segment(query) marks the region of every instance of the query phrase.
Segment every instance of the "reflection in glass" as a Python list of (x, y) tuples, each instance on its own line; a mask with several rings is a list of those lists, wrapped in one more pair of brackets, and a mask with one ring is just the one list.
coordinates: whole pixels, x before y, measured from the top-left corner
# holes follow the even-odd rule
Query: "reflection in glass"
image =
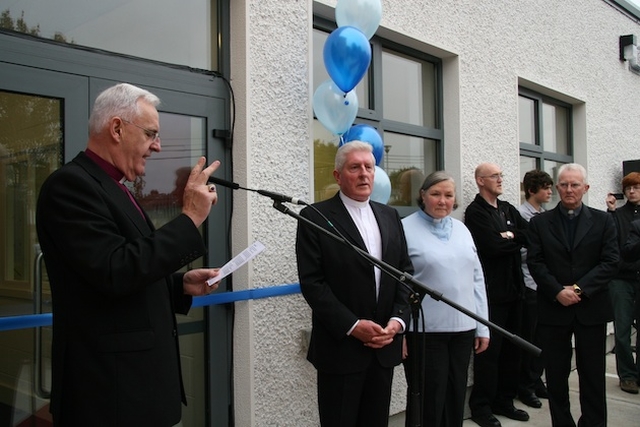
[(567, 112), (567, 108), (545, 103), (543, 105), (543, 124), (544, 146), (544, 150), (566, 155), (569, 154), (568, 139)]
[(314, 201), (318, 202), (332, 197), (339, 189), (337, 184), (333, 175), (335, 160), (335, 156), (339, 143), (338, 137), (326, 129), (318, 120), (313, 120), (313, 129), (314, 141), (313, 145), (314, 153)]
[(551, 176), (554, 183), (553, 189), (553, 193), (550, 202), (544, 207), (547, 209), (554, 208), (559, 201), (559, 196), (556, 190), (555, 185), (558, 181), (558, 170), (563, 163), (547, 160), (545, 160), (543, 169)]
[(538, 144), (535, 134), (535, 114), (536, 102), (532, 99), (521, 96), (519, 96), (519, 137), (520, 143), (531, 144)]
[(543, 130), (544, 151), (557, 152), (557, 147), (556, 136), (557, 134), (555, 125), (556, 121), (555, 112), (555, 107), (551, 105), (547, 104), (543, 104), (543, 125), (542, 132)]
[(436, 81), (434, 64), (384, 49), (382, 55), (383, 91), (383, 103), (384, 115), (386, 119), (392, 120), (425, 127), (437, 128), (436, 113)]
[(416, 200), (418, 196), (419, 189), (425, 176), (436, 170), (437, 164), (436, 141), (432, 140), (389, 132), (384, 132), (385, 154), (380, 166), (385, 170), (390, 179), (392, 187), (390, 199), (388, 204), (394, 206), (417, 206)]
[(157, 229), (180, 214), (182, 210), (182, 195), (190, 172), (200, 156), (205, 154), (204, 140), (205, 124), (203, 118), (160, 112), (159, 116), (162, 136), (162, 144), (160, 153), (153, 153), (147, 160), (144, 176), (139, 178), (134, 182), (132, 191), (137, 199), (151, 218)]
[(396, 179), (394, 179), (396, 185), (393, 192), (396, 194), (396, 197), (390, 201), (390, 204), (396, 206), (416, 206), (419, 189), (420, 189), (425, 178), (425, 176), (421, 170), (417, 168), (411, 167), (412, 168), (405, 169), (399, 172)]
[[(58, 99), (0, 91), (0, 317), (34, 314), (34, 261), (40, 252), (35, 229), (35, 209), (39, 188), (48, 175), (62, 164), (63, 120), (63, 101)], [(7, 331), (0, 333), (0, 346), (3, 392), (0, 396), (0, 423), (4, 420), (3, 415), (13, 417), (14, 425), (34, 425), (38, 422), (34, 416), (36, 412), (48, 415), (48, 401), (33, 394), (35, 368), (34, 363), (35, 349), (40, 348), (42, 387), (46, 390), (50, 390), (51, 327), (42, 327), (40, 339), (36, 348), (33, 329)], [(44, 313), (51, 312), (51, 294), (45, 269), (43, 268), (41, 303), (37, 309)]]
[[(39, 251), (35, 229), (35, 206), (39, 187), (48, 175), (62, 164), (62, 102), (58, 99), (47, 98), (0, 91), (0, 201), (0, 273), (0, 294), (31, 300), (31, 279), (33, 275), (33, 261)], [(24, 312), (11, 314), (27, 314), (31, 312), (31, 307), (26, 307)]]
[(217, 63), (211, 63), (218, 56), (214, 52), (217, 47), (216, 38), (216, 1), (201, 0), (182, 2), (163, 0), (104, 0), (100, 1), (72, 0), (30, 0), (12, 1), (0, 0), (0, 27), (58, 41), (170, 63), (205, 69), (217, 69)]

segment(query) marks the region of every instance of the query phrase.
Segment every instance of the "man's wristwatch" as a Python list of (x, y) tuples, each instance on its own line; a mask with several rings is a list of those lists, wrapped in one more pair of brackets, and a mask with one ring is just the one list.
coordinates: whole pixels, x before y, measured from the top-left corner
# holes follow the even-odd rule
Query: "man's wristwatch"
[(575, 294), (580, 295), (582, 294), (582, 291), (580, 287), (576, 284), (573, 285), (574, 292)]
[(508, 239), (513, 239), (515, 237), (513, 232), (509, 231), (506, 231), (506, 235)]

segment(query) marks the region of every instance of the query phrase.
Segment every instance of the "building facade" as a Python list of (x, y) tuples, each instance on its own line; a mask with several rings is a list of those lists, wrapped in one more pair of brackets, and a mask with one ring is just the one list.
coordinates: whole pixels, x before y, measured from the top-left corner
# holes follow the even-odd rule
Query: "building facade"
[[(41, 271), (33, 221), (39, 182), (85, 147), (88, 109), (102, 87), (125, 80), (159, 94), (163, 149), (135, 190), (158, 224), (177, 211), (179, 172), (201, 154), (223, 161), (215, 175), (249, 188), (274, 191), (312, 201), (328, 196), (332, 155), (339, 139), (315, 120), (312, 101), (315, 89), (327, 78), (322, 61), (322, 45), (336, 26), (334, 0), (203, 0), (184, 2), (138, 0), (38, 2), (0, 0), (0, 143), (0, 253), (0, 321), (48, 311), (46, 271)], [(460, 217), (477, 192), (473, 176), (476, 165), (489, 160), (504, 168), (504, 200), (520, 204), (520, 179), (528, 169), (543, 168), (553, 175), (561, 163), (578, 162), (588, 168), (590, 188), (586, 203), (604, 210), (607, 192), (621, 192), (622, 161), (640, 159), (637, 137), (640, 132), (640, 74), (634, 70), (635, 58), (621, 59), (621, 36), (640, 35), (640, 11), (631, 1), (522, 1), (382, 0), (382, 21), (371, 41), (372, 59), (367, 75), (355, 90), (360, 104), (355, 123), (373, 125), (383, 137), (386, 153), (380, 165), (393, 183), (389, 203), (406, 216), (416, 205), (402, 200), (401, 175), (409, 169), (425, 174), (443, 168), (456, 178)], [(183, 426), (317, 426), (315, 371), (305, 358), (311, 313), (300, 293), (200, 306), (179, 321), (189, 406), (183, 411)], [(220, 265), (257, 240), (267, 249), (228, 279), (221, 292), (274, 289), (298, 282), (294, 255), (296, 220), (273, 209), (271, 200), (253, 192), (221, 189), (221, 201), (203, 229), (210, 253), (201, 265)], [(0, 425), (12, 425), (46, 411), (48, 325), (0, 329)], [(406, 388), (402, 368), (397, 369), (391, 413), (404, 410)]]

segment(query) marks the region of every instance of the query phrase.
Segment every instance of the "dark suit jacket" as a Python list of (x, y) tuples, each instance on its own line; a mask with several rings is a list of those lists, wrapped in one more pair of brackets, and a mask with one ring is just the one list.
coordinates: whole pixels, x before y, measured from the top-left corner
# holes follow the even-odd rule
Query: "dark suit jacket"
[(613, 211), (607, 211), (613, 217), (617, 232), (619, 246), (621, 253), (621, 259), (618, 272), (614, 278), (627, 281), (633, 281), (638, 280), (638, 273), (640, 270), (640, 257), (632, 257), (629, 261), (625, 260), (625, 252), (624, 248), (631, 233), (632, 223), (637, 214), (639, 207), (628, 201), (625, 205)]
[[(530, 245), (528, 249), (527, 262), (532, 276), (538, 285), (538, 323), (550, 325), (567, 325), (576, 318), (583, 325), (594, 325), (604, 323), (612, 319), (612, 310), (607, 287), (608, 283), (614, 276), (618, 269), (619, 255), (616, 230), (612, 217), (602, 211), (583, 205), (582, 211), (577, 218), (578, 222), (572, 248), (568, 243), (563, 225), (562, 213), (557, 205), (554, 209), (533, 217), (530, 223)], [(555, 297), (565, 286), (576, 284), (585, 292), (580, 303), (566, 307), (556, 301)]]
[(37, 207), (37, 230), (51, 285), (53, 300), (52, 411), (56, 425), (135, 426), (147, 425), (168, 426), (176, 424), (181, 418), (181, 400), (185, 401), (180, 369), (175, 311), (185, 313), (190, 308), (191, 298), (183, 294), (182, 275), (172, 273), (206, 252), (201, 236), (191, 220), (183, 214), (156, 231), (148, 219), (143, 218), (126, 194), (111, 177), (82, 152), (75, 159), (52, 174), (42, 186)]
[[(632, 263), (638, 263), (640, 259), (640, 218), (639, 220), (635, 220), (630, 223), (628, 233), (628, 238), (623, 244), (621, 251), (621, 255), (623, 259), (627, 262)], [(638, 278), (636, 275), (636, 279)]]
[[(384, 327), (392, 316), (402, 318), (408, 328), (410, 313), (408, 302), (410, 291), (382, 272), (379, 295), (376, 303), (374, 271), (372, 264), (344, 245), (301, 221), (298, 228), (296, 247), (299, 277), (302, 293), (312, 309), (312, 333), (308, 359), (318, 370), (338, 374), (352, 373), (365, 370), (375, 356), (383, 367), (392, 367), (401, 363), (401, 335), (397, 334), (393, 343), (381, 349), (375, 350), (368, 348), (362, 342), (346, 334), (359, 318), (372, 320)], [(413, 269), (408, 254), (403, 229), (396, 210), (375, 202), (370, 203), (380, 229), (382, 244), (382, 260), (400, 270), (413, 274)], [(327, 217), (323, 218), (312, 208), (303, 208), (302, 216), (331, 231), (328, 220), (352, 243), (365, 251), (366, 247), (356, 226), (337, 193), (333, 198), (313, 205)]]

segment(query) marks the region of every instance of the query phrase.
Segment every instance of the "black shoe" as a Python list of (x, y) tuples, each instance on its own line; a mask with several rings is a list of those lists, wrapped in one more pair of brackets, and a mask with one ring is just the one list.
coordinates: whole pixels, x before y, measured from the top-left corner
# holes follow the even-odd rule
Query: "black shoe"
[(472, 416), (471, 419), (477, 424), (482, 427), (501, 427), (501, 423), (494, 415), (490, 414), (486, 414), (484, 415)]
[(539, 398), (546, 399), (548, 399), (548, 392), (546, 387), (544, 384), (540, 384), (542, 385), (537, 386), (535, 391), (535, 395)]
[(530, 394), (519, 394), (518, 398), (521, 402), (530, 407), (537, 408), (541, 408), (542, 404), (538, 397), (533, 393), (528, 393)]
[(492, 408), (494, 414), (506, 416), (506, 417), (514, 420), (523, 421), (528, 421), (530, 417), (526, 411), (518, 409), (513, 406), (510, 407)]
[(639, 388), (637, 382), (633, 380), (620, 380), (620, 389), (628, 393), (634, 394), (638, 394), (639, 392)]

